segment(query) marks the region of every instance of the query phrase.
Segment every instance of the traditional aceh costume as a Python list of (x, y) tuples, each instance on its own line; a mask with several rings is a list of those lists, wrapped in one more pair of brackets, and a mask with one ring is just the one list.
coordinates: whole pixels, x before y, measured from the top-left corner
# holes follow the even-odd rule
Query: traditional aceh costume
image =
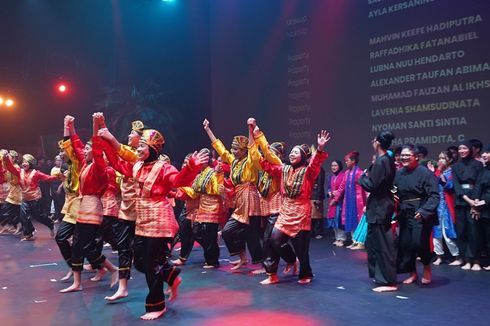
[[(249, 152), (243, 159), (239, 160), (232, 154), (228, 151), (220, 140), (216, 139), (212, 144), (213, 147), (224, 162), (231, 165), (231, 171), (230, 178), (235, 189), (236, 206), (230, 218), (222, 231), (223, 238), (231, 256), (242, 254), (245, 250), (246, 243), (251, 255), (253, 263), (260, 263), (263, 259), (263, 251), (260, 242), (260, 226), (261, 222), (260, 215), (260, 196), (256, 186), (258, 178), (258, 167), (254, 164)], [(244, 136), (235, 136), (231, 145), (241, 149), (247, 149), (248, 145), (248, 139)]]
[(149, 292), (146, 298), (146, 312), (164, 311), (165, 307), (163, 288), (163, 281), (172, 286), (181, 270), (172, 266), (168, 263), (169, 247), (178, 230), (178, 226), (171, 206), (167, 197), (172, 188), (189, 185), (198, 173), (196, 167), (192, 168), (187, 165), (180, 172), (170, 164), (157, 159), (164, 143), (164, 137), (156, 130), (147, 129), (143, 131), (140, 142), (150, 146), (150, 158), (146, 161), (139, 161), (135, 163), (115, 160), (116, 153), (109, 144), (105, 143), (105, 151), (109, 160), (115, 169), (127, 177), (133, 178), (137, 187), (136, 211), (137, 215), (134, 245), (134, 262), (136, 269), (145, 274)]
[(19, 183), (21, 187), (22, 195), (22, 200), (20, 218), (23, 228), (23, 240), (30, 240), (33, 236), (34, 229), (31, 218), (37, 219), (41, 223), (47, 226), (51, 231), (54, 237), (54, 231), (53, 221), (44, 215), (40, 215), (40, 209), (41, 191), (39, 185), (39, 181), (50, 181), (58, 179), (58, 176), (49, 176), (33, 168), (37, 163), (36, 159), (31, 154), (25, 154), (23, 157), (24, 164), (29, 164), (27, 170), (22, 168), (15, 167), (9, 157), (4, 158), (4, 161), (8, 170), (19, 179)]

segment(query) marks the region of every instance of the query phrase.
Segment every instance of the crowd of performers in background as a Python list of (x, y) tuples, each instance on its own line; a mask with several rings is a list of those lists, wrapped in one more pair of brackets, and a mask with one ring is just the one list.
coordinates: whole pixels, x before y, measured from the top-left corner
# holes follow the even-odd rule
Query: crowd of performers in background
[[(372, 140), (374, 154), (367, 170), (360, 168), (358, 151), (349, 151), (342, 160), (331, 160), (329, 174), (323, 169), (328, 156), (325, 148), (331, 137), (326, 131), (320, 131), (315, 145), (295, 145), (287, 156), (285, 142), (269, 142), (253, 117), (247, 120), (248, 136), (234, 136), (230, 150), (215, 136), (207, 119), (203, 123), (204, 131), (209, 137), (212, 149), (204, 148), (187, 155), (179, 170), (170, 163), (170, 158), (162, 153), (165, 141), (161, 133), (136, 120), (129, 127), (128, 144), (122, 144), (108, 131), (103, 113), (93, 113), (93, 136), (84, 144), (77, 134), (73, 117), (65, 116), (63, 138), (59, 143), (60, 153), (54, 161), (38, 160), (30, 154), (20, 155), (13, 150), (0, 152), (0, 233), (20, 236), (22, 241), (35, 240), (33, 219), (49, 228), (69, 269), (62, 281), (74, 281), (61, 293), (82, 291), (81, 273), (84, 268), (96, 271), (91, 281), (100, 281), (107, 272), (111, 274), (111, 286), (118, 284), (117, 292), (104, 298), (111, 303), (127, 296), (132, 266), (144, 274), (148, 288), (143, 319), (157, 319), (165, 313), (165, 295), (175, 300), (181, 282), (179, 266), (185, 265), (196, 241), (203, 248), (205, 270), (220, 267), (219, 237), (223, 239), (230, 256), (238, 256), (231, 270), (238, 270), (248, 264), (254, 265), (253, 274), (267, 274), (261, 285), (279, 283), (278, 271), (281, 258), (285, 263), (282, 274), (297, 274), (299, 284), (309, 284), (314, 277), (309, 258), (310, 239), (322, 239), (326, 228), (333, 229), (335, 246), (367, 251), (369, 275), (375, 283), (374, 292), (397, 291), (397, 273), (409, 273), (403, 284), (418, 282), (417, 259), (423, 264), (422, 285), (432, 282), (431, 264), (438, 265), (446, 261), (445, 247), (451, 256), (450, 265), (473, 271), (490, 270), (490, 149), (477, 140), (466, 141), (438, 153), (437, 160), (429, 160), (426, 148), (409, 144), (391, 149), (394, 134), (386, 130)], [(118, 265), (114, 265), (101, 253), (105, 242), (118, 254)], [(181, 243), (179, 256), (172, 260), (172, 250), (177, 242)], [(169, 286), (164, 294), (164, 283)]]

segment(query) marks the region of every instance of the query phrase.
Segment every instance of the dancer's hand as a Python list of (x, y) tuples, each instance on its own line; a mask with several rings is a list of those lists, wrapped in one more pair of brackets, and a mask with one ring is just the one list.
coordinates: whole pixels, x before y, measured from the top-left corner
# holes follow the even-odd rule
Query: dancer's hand
[(319, 151), (323, 151), (323, 147), (330, 141), (330, 133), (325, 130), (321, 130), (321, 131), (318, 135), (317, 139), (318, 149)]
[(73, 125), (75, 118), (73, 116), (67, 115), (66, 115), (64, 119), (64, 126), (67, 127), (71, 127), (69, 126)]
[(210, 122), (206, 119), (204, 119), (203, 124), (204, 130), (209, 130), (209, 128)]
[(256, 122), (255, 118), (250, 118), (247, 120), (247, 124), (251, 130), (255, 130), (254, 129), (256, 126), (257, 125)]
[(188, 166), (192, 169), (200, 168), (209, 162), (209, 154), (204, 152), (197, 152), (197, 151), (193, 153), (188, 162)]

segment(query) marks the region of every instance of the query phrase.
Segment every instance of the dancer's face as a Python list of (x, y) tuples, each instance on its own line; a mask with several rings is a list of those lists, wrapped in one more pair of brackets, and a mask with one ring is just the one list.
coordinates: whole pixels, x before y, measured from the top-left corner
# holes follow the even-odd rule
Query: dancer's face
[(136, 132), (137, 131), (132, 130), (128, 136), (128, 145), (134, 148), (138, 147), (141, 135)]
[(345, 158), (344, 158), (347, 169), (351, 169), (355, 167), (356, 163), (355, 160), (352, 159), (346, 156)]
[(449, 166), (449, 162), (448, 158), (444, 153), (440, 153), (438, 157), (438, 167), (440, 170), (444, 170)]
[(332, 162), (331, 165), (331, 169), (332, 173), (336, 173), (338, 172), (340, 168), (337, 162)]
[(410, 149), (406, 148), (404, 148), (401, 153), (401, 162), (403, 167), (411, 169), (415, 168), (418, 164), (418, 158)]
[(486, 151), (482, 153), (482, 158), (486, 166), (489, 166), (490, 164), (490, 152)]
[(149, 147), (148, 145), (140, 142), (137, 148), (137, 152), (139, 159), (143, 161), (147, 159), (148, 158), (150, 154)]
[(247, 155), (247, 150), (234, 146), (231, 147), (231, 152), (235, 157), (236, 159), (240, 160), (245, 157), (246, 153)]
[(470, 150), (467, 146), (463, 145), (460, 145), (458, 148), (458, 153), (461, 158), (467, 158), (470, 154)]
[(289, 159), (291, 164), (293, 165), (298, 164), (301, 162), (301, 153), (299, 149), (295, 147), (295, 148), (292, 149), (289, 155)]
[(93, 159), (92, 150), (92, 146), (91, 146), (87, 144), (84, 148), (84, 155), (85, 161), (92, 161)]
[(29, 163), (25, 160), (24, 159), (21, 166), (23, 170), (27, 171), (31, 168), (30, 167)]

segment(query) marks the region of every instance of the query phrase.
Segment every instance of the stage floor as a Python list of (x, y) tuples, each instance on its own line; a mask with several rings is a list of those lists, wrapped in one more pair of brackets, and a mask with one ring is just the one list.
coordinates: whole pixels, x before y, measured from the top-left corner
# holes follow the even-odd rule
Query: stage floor
[[(489, 290), (490, 286), (490, 271), (472, 272), (445, 265), (433, 268), (433, 282), (430, 286), (414, 285), (401, 285), (398, 292), (377, 294), (371, 291), (372, 281), (368, 278), (365, 253), (331, 246), (331, 236), (320, 240), (311, 239), (311, 262), (315, 277), (310, 285), (299, 285), (293, 276), (283, 277), (281, 284), (266, 286), (258, 284), (265, 276), (252, 276), (249, 269), (231, 273), (227, 249), (221, 245), (222, 268), (214, 270), (202, 270), (203, 260), (201, 248), (195, 248), (181, 275), (183, 280), (177, 300), (167, 304), (167, 311), (164, 317), (154, 322), (139, 321), (139, 316), (144, 313), (144, 299), (147, 291), (144, 276), (135, 270), (129, 283), (130, 297), (113, 304), (106, 303), (104, 296), (112, 294), (116, 289), (109, 289), (109, 277), (98, 283), (90, 282), (91, 273), (83, 272), (82, 279), (84, 288), (82, 292), (63, 294), (57, 292), (68, 285), (58, 280), (68, 271), (56, 245), (44, 226), (38, 226), (37, 240), (30, 242), (20, 242), (17, 237), (6, 235), (0, 236), (0, 325), (132, 325), (136, 323), (164, 323), (170, 325), (328, 325), (439, 325), (487, 325), (490, 318)], [(112, 262), (117, 264), (117, 255), (112, 254), (110, 250), (103, 251)], [(400, 275), (399, 280), (406, 276)]]

